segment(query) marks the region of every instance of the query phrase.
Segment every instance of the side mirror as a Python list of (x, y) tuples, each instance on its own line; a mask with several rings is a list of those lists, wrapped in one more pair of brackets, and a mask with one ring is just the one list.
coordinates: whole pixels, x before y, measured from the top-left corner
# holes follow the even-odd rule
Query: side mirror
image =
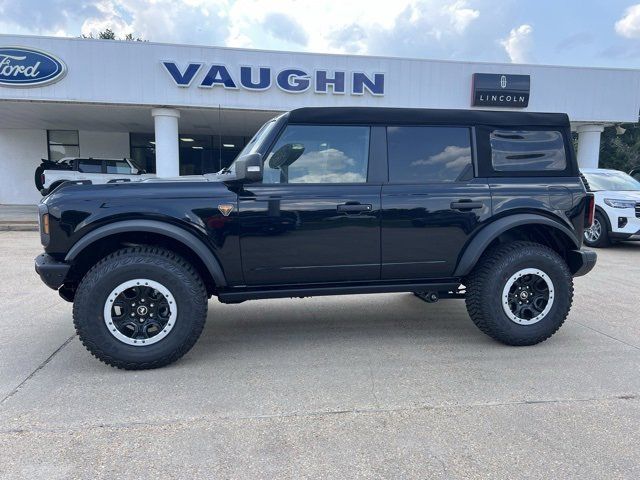
[(272, 169), (281, 169), (289, 166), (297, 160), (304, 152), (304, 145), (300, 144), (285, 144), (276, 151), (273, 154), (269, 160), (269, 167)]
[(243, 182), (257, 182), (261, 181), (263, 177), (262, 166), (262, 156), (258, 153), (253, 153), (242, 156), (235, 161), (235, 180)]

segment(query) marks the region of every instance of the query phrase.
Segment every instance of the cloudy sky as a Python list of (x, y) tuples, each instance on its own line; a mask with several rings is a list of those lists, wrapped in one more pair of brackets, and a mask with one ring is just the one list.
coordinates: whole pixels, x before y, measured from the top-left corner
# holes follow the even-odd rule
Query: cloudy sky
[(262, 0), (0, 0), (0, 33), (69, 36), (88, 35), (109, 27), (120, 35), (131, 33), (150, 41), (302, 51), (382, 55), (442, 59), (640, 68), (640, 2), (615, 0)]

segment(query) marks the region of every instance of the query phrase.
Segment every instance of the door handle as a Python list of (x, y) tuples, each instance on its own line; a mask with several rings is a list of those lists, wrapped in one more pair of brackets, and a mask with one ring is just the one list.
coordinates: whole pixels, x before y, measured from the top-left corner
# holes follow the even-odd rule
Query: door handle
[(337, 211), (345, 213), (355, 213), (368, 211), (372, 211), (372, 204), (361, 204), (357, 202), (348, 202), (344, 204), (337, 205)]
[(453, 202), (449, 205), (452, 210), (456, 210), (465, 211), (483, 208), (484, 204), (481, 202), (474, 202), (469, 199), (463, 199), (457, 202)]

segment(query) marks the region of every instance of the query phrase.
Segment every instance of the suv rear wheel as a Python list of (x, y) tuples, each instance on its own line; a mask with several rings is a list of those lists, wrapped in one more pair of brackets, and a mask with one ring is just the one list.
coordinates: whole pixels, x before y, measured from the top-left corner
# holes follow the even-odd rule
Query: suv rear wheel
[(497, 246), (485, 254), (466, 281), (467, 293), (466, 302), (468, 313), (473, 321), (484, 333), (505, 344), (517, 346), (537, 344), (552, 336), (562, 325), (570, 310), (573, 294), (573, 283), (571, 273), (563, 259), (554, 251), (545, 246), (530, 242), (519, 241)]
[(100, 261), (85, 275), (76, 292), (73, 309), (74, 323), (81, 341), (90, 352), (100, 360), (114, 367), (128, 369), (144, 369), (161, 367), (177, 360), (193, 346), (201, 333), (206, 319), (207, 307), (207, 294), (201, 279), (192, 266), (181, 257), (167, 250), (154, 247), (134, 247), (116, 251)]

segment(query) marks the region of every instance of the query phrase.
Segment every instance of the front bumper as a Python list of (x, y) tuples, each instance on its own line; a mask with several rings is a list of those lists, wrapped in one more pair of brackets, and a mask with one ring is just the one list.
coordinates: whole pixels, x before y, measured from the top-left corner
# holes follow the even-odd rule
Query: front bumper
[(595, 265), (597, 260), (597, 256), (596, 252), (589, 250), (584, 250), (570, 250), (568, 257), (568, 263), (574, 277), (582, 276), (585, 275), (591, 271)]
[(636, 241), (640, 240), (640, 230), (636, 231), (638, 232), (633, 233), (611, 232), (609, 236), (614, 239), (618, 240), (629, 241)]
[(46, 285), (57, 291), (64, 282), (70, 268), (69, 264), (55, 260), (52, 256), (43, 253), (35, 258), (35, 270)]

